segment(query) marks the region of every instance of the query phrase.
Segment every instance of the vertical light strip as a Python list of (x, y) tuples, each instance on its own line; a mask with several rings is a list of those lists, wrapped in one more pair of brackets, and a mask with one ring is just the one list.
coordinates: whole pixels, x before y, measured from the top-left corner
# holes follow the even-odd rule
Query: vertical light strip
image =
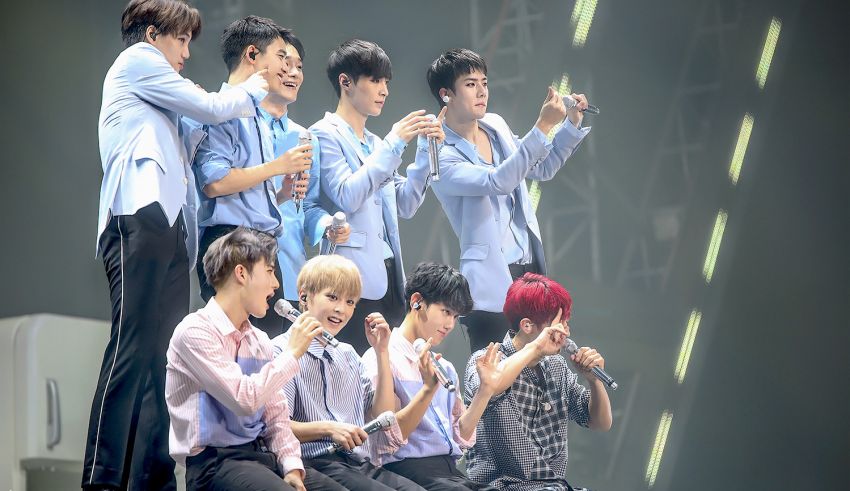
[(753, 127), (754, 119), (751, 114), (746, 113), (742, 123), (732, 159), (730, 165), (729, 176), (734, 186), (737, 184)]
[(761, 57), (757, 66), (756, 73), (756, 80), (760, 89), (764, 88), (771, 63), (777, 45), (782, 23), (778, 18), (774, 17), (771, 21), (763, 47)]
[(673, 413), (666, 410), (662, 414), (651, 453), (645, 476), (645, 480), (650, 488), (654, 486), (661, 463), (668, 433), (671, 425)]
[(574, 10), (574, 17), (577, 9), (580, 9), (577, 18), (574, 36), (572, 44), (576, 47), (582, 47), (585, 45), (587, 38), (593, 19), (596, 7), (597, 0), (585, 0), (581, 1), (577, 1)]
[(576, 26), (583, 10), (584, 6), (585, 0), (576, 0), (573, 11), (572, 12), (570, 21), (572, 26)]
[(539, 181), (532, 180), (530, 185), (528, 189), (529, 191), (529, 195), (534, 213), (537, 209), (542, 195), (542, 191), (540, 187)]
[(674, 377), (680, 385), (684, 380), (695, 339), (701, 319), (701, 312), (695, 308), (690, 315), (674, 372)]
[(715, 266), (722, 240), (728, 213), (721, 209), (717, 215), (713, 231), (706, 255), (703, 269), (703, 273), (706, 283), (710, 283), (712, 278)]

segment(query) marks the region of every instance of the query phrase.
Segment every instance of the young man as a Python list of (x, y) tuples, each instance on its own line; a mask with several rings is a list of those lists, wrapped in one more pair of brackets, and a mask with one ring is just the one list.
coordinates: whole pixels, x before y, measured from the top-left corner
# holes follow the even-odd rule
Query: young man
[[(368, 436), (362, 428), (364, 424), (386, 411), (395, 411), (392, 377), (387, 346), (390, 335), (389, 327), (381, 314), (376, 312), (367, 315), (361, 328), (376, 354), (378, 369), (375, 383), (367, 376), (361, 359), (349, 344), (342, 342), (336, 347), (323, 345), (318, 339), (311, 342), (306, 355), (299, 360), (300, 372), (283, 388), (289, 403), (293, 432), (302, 443), (302, 454), (306, 465), (330, 477), (349, 490), (408, 490), (421, 488), (410, 481), (380, 467), (380, 456), (392, 453), (406, 442), (407, 437), (422, 417), (435, 390), (436, 382), (430, 359), (423, 356), (421, 369), (430, 383), (425, 385), (407, 406), (395, 412), (396, 421), (388, 428)], [(360, 295), (360, 274), (352, 261), (339, 255), (323, 255), (308, 260), (296, 281), (304, 314), (317, 319), (330, 334), (337, 336), (350, 320)], [(287, 333), (272, 340), (278, 349), (284, 349), (291, 334)], [(328, 446), (338, 444), (340, 452), (327, 452)]]
[[(489, 400), (494, 394), (492, 390), (500, 375), (498, 367), (498, 344), (491, 343), (486, 353), (477, 360), (476, 368), (481, 385), (466, 409), (458, 392), (450, 392), (440, 385), (429, 402), (429, 409), (408, 438), (408, 443), (391, 454), (382, 455), (383, 466), (431, 491), (454, 490), (482, 490), (494, 488), (470, 481), (456, 466), (456, 460), (475, 443), (475, 428)], [(425, 384), (418, 368), (420, 356), (413, 347), (417, 338), (427, 340), (423, 352), (441, 343), (454, 327), (459, 315), (464, 315), (473, 307), (467, 280), (451, 266), (433, 263), (421, 263), (407, 279), (405, 292), (407, 315), (399, 328), (393, 330), (388, 345), (397, 407), (406, 406), (418, 393)], [(374, 349), (364, 355), (364, 362), (374, 382), (378, 366)], [(459, 378), (452, 363), (440, 357), (438, 361), (459, 390)]]
[(248, 317), (262, 318), (268, 310), (267, 300), (279, 286), (273, 270), (277, 248), (275, 239), (265, 233), (241, 227), (212, 242), (203, 259), (203, 266), (216, 294), (203, 309), (187, 316), (176, 328), (169, 344), (165, 394), (171, 419), (170, 452), (175, 461), (186, 466), (186, 486), (188, 491), (227, 489), (254, 490), (305, 490), (305, 485), (317, 489), (334, 489), (333, 481), (313, 471), (305, 470), (300, 458), (300, 447), (290, 428), (288, 404), (280, 389), (298, 372), (298, 361), (310, 343), (321, 331), (321, 323), (308, 315), (302, 315), (291, 327), (287, 345), (277, 357), (266, 333), (252, 326)]
[[(292, 148), (275, 158), (273, 144), (268, 126), (258, 110), (249, 116), (216, 125), (207, 125), (202, 128), (209, 136), (200, 146), (194, 160), (194, 167), (201, 196), (201, 205), (199, 210), (200, 250), (201, 255), (214, 240), (240, 226), (252, 227), (278, 238), (283, 232), (283, 219), (277, 205), (292, 196), (290, 174), (308, 171), (311, 165), (312, 145), (303, 145)], [(222, 84), (223, 94), (257, 72), (267, 70), (273, 77), (269, 85), (269, 93), (280, 97), (290, 89), (284, 85), (283, 79), (290, 70), (287, 49), (294, 41), (292, 34), (269, 19), (252, 16), (232, 22), (225, 30), (221, 39), (222, 56), (229, 71), (228, 81)], [(255, 320), (256, 325), (272, 337), (283, 332), (283, 318), (272, 311), (266, 317)], [(203, 274), (203, 268), (197, 267), (202, 296), (206, 301), (213, 295), (213, 289)], [(272, 177), (286, 175), (280, 187), (276, 189)], [(295, 184), (299, 193), (303, 193), (306, 186), (306, 178)], [(270, 306), (282, 296), (279, 291), (270, 300)], [(282, 282), (281, 270), (276, 267), (277, 281)]]
[[(567, 437), (568, 421), (597, 430), (610, 430), (612, 419), (610, 402), (604, 384), (593, 376), (591, 370), (595, 365), (604, 368), (604, 359), (595, 349), (583, 347), (570, 357), (571, 371), (565, 358), (558, 354), (570, 333), (568, 323), (572, 302), (568, 292), (558, 283), (542, 275), (527, 273), (510, 285), (503, 310), (512, 328), (505, 336), (500, 349), (507, 357), (501, 364), (499, 379), (490, 390), (499, 395), (491, 399), (479, 424), (476, 443), (467, 454), (467, 472), (472, 480), (506, 490), (526, 490), (535, 489), (570, 490), (566, 477), (568, 452)], [(483, 386), (476, 367), (480, 357), (489, 355), (480, 349), (471, 356), (465, 371), (465, 399), (472, 400)], [(576, 371), (583, 376), (590, 389), (578, 384)]]
[[(433, 184), (434, 189), (460, 242), (460, 270), (469, 281), (475, 309), (464, 319), (473, 351), (499, 340), (507, 325), (501, 312), (507, 290), (512, 280), (529, 271), (545, 274), (546, 268), (540, 232), (524, 179), (550, 180), (574, 152), (590, 128), (581, 129), (582, 112), (587, 105), (584, 95), (572, 94), (580, 103), (568, 112), (561, 98), (550, 88), (535, 125), (522, 140), (518, 139), (499, 115), (487, 112), (488, 95), (486, 62), (477, 54), (467, 49), (454, 49), (444, 53), (432, 63), (427, 75), (430, 90), (445, 110), (446, 142), (440, 152), (441, 179)], [(545, 136), (566, 117), (570, 117), (556, 133), (550, 145)]]
[[(351, 320), (352, 329), (345, 330), (342, 338), (362, 354), (369, 346), (359, 327), (370, 312), (380, 312), (396, 326), (403, 316), (403, 299), (404, 277), (398, 225), (398, 217), (410, 218), (422, 203), (428, 182), (429, 169), (426, 137), (433, 137), (442, 142), (444, 135), (440, 124), (424, 114), (424, 110), (414, 111), (395, 123), (387, 136), (382, 140), (365, 128), (368, 117), (380, 115), (389, 92), (388, 84), (392, 75), (390, 59), (376, 43), (354, 39), (346, 42), (334, 49), (329, 58), (327, 74), (339, 100), (335, 114), (328, 113), (309, 129), (319, 138), (321, 150), (321, 187), (317, 204), (331, 213), (341, 210), (346, 213), (351, 229), (350, 239), (337, 247), (336, 252), (354, 261), (362, 275), (363, 296)], [(419, 134), (419, 141), (415, 164), (408, 166), (406, 179), (396, 172), (406, 145)]]
[[(201, 23), (198, 11), (179, 0), (131, 0), (123, 11), (121, 29), (125, 50), (121, 52), (105, 76), (99, 124), (100, 152), (104, 174), (100, 195), (97, 250), (102, 256), (109, 284), (112, 309), (112, 327), (92, 405), (81, 486), (88, 488), (174, 489), (173, 461), (167, 454), (168, 415), (164, 398), (165, 352), (174, 327), (189, 311), (189, 275), (197, 251), (194, 177), (188, 166), (200, 137), (197, 132), (189, 132), (180, 127), (182, 115), (212, 124), (251, 114), (267, 92), (268, 82), (258, 73), (227, 93), (211, 95), (179, 75), (189, 54), (189, 43), (200, 34)], [(145, 436), (136, 440), (137, 432)]]
[[(310, 246), (318, 245), (323, 236), (335, 243), (347, 242), (350, 234), (350, 227), (347, 223), (340, 231), (328, 227), (331, 218), (326, 211), (315, 205), (319, 190), (320, 160), (318, 140), (312, 136), (313, 158), (309, 173), (309, 184), (306, 193), (314, 198), (305, 200), (304, 204), (309, 206), (297, 206), (294, 200), (288, 200), (280, 204), (279, 208), (283, 221), (283, 232), (278, 238), (279, 249), (278, 262), (283, 277), (282, 288), (282, 296), (294, 305), (298, 304), (298, 294), (295, 281), (306, 260), (305, 239)], [(261, 104), (259, 112), (263, 120), (269, 127), (273, 144), (274, 156), (279, 157), (299, 144), (299, 138), (308, 134), (306, 129), (289, 118), (288, 107), (295, 102), (304, 79), (302, 68), (304, 56), (304, 48), (299, 39), (290, 32), (288, 36), (286, 48), (286, 58), (288, 69), (284, 74), (281, 91), (271, 91)], [(274, 180), (276, 187), (282, 187), (283, 176), (275, 176)]]

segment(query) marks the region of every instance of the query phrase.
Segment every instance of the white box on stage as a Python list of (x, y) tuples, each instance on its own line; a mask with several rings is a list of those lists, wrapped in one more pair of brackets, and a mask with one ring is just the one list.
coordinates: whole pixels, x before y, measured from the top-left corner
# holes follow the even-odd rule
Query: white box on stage
[(104, 349), (108, 341), (110, 326), (109, 322), (47, 314), (37, 314), (0, 320), (0, 429), (0, 490), (27, 491), (27, 472), (32, 475), (30, 489), (79, 489), (89, 415)]

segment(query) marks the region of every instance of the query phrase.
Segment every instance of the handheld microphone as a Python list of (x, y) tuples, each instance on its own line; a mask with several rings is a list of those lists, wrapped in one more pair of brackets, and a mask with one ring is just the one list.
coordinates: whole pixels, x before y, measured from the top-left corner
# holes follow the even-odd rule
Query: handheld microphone
[[(395, 414), (391, 411), (387, 411), (382, 413), (375, 419), (367, 424), (362, 428), (367, 435), (372, 434), (380, 430), (385, 430), (392, 426), (396, 421)], [(329, 455), (334, 453), (343, 448), (341, 444), (335, 443), (327, 447), (326, 454)]]
[[(450, 392), (454, 392), (456, 389), (454, 383), (445, 370), (436, 358), (433, 352), (430, 352), (431, 359), (434, 366), (438, 380), (442, 386), (446, 388)], [(420, 355), (427, 341), (421, 338), (417, 338), (413, 344), (415, 351)]]
[[(430, 176), (433, 181), (440, 181), (440, 173), (438, 145), (436, 138), (428, 136), (427, 138), (430, 169)], [(433, 115), (429, 115), (432, 121), (437, 119)]]
[[(301, 312), (292, 306), (290, 302), (284, 299), (279, 299), (274, 305), (275, 312), (279, 315), (294, 323), (297, 317), (301, 315)], [(323, 329), (320, 336), (316, 338), (323, 346), (331, 345), (332, 347), (336, 347), (339, 345), (339, 341), (332, 335)]]
[[(299, 146), (312, 143), (312, 134), (308, 131), (304, 131), (299, 134), (298, 143)], [(301, 206), (302, 206), (303, 198), (297, 197), (297, 193), (293, 186), (291, 197), (294, 201), (296, 209), (296, 213), (300, 212)], [(299, 172), (291, 175), (292, 180), (298, 180), (302, 177), (302, 173)]]
[[(578, 101), (569, 95), (562, 96), (562, 98), (565, 105), (568, 110), (574, 107), (578, 104)], [(588, 108), (582, 111), (586, 114), (591, 114), (596, 115), (600, 114), (599, 108), (596, 106), (588, 104)]]
[[(614, 379), (601, 368), (595, 365), (591, 370), (591, 371), (596, 377), (606, 385), (613, 390), (617, 390), (618, 386)], [(571, 339), (567, 339), (566, 343), (565, 348), (570, 354), (574, 354), (578, 352), (578, 348), (576, 344)]]
[[(331, 223), (328, 227), (328, 231), (339, 231), (345, 226), (347, 222), (347, 218), (344, 212), (338, 211), (333, 215)], [(336, 249), (337, 245), (336, 243), (330, 240), (328, 236), (327, 249), (323, 254), (328, 255), (334, 254)]]

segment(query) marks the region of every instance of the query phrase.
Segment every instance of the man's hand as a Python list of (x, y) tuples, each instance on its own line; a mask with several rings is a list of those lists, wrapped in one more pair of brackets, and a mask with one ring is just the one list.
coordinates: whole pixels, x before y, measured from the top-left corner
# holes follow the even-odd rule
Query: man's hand
[(342, 446), (346, 451), (352, 451), (355, 447), (363, 444), (366, 440), (368, 436), (362, 428), (352, 424), (341, 422), (331, 421), (327, 421), (327, 435), (335, 443)]
[(312, 163), (312, 158), (313, 146), (310, 142), (306, 144), (294, 147), (284, 153), (279, 157), (266, 163), (272, 171), (273, 175), (279, 175), (294, 174), (309, 171)]
[(293, 470), (284, 475), (284, 481), (291, 486), (297, 491), (307, 491), (302, 479), (300, 470)]
[(445, 138), (445, 133), (443, 127), (443, 123), (445, 119), (445, 115), (447, 110), (447, 106), (444, 106), (437, 117), (431, 121), (431, 125), (424, 130), (422, 134), (429, 138), (435, 138), (438, 144), (444, 143)]
[(561, 96), (550, 86), (548, 90), (547, 96), (541, 108), (537, 122), (535, 126), (545, 134), (549, 133), (553, 127), (562, 122), (567, 115), (567, 111)]
[(567, 111), (567, 115), (573, 125), (579, 128), (584, 117), (583, 111), (587, 109), (588, 103), (586, 96), (583, 94), (578, 94), (572, 93), (571, 97), (576, 100), (577, 104), (572, 108)]
[(236, 86), (241, 87), (250, 93), (251, 93), (256, 89), (260, 89), (267, 92), (269, 89), (270, 79), (277, 77), (274, 75), (269, 73), (268, 69), (264, 69), (254, 73), (244, 81)]
[(559, 309), (558, 313), (549, 326), (543, 329), (536, 339), (530, 343), (541, 357), (557, 354), (563, 347), (568, 336), (568, 332), (565, 327), (561, 322), (562, 313), (562, 309)]
[(351, 226), (346, 222), (343, 226), (339, 227), (329, 227), (327, 234), (328, 239), (335, 244), (340, 244), (348, 241), (350, 237), (351, 231)]
[(319, 321), (307, 314), (301, 314), (292, 325), (289, 330), (288, 349), (296, 359), (301, 357), (305, 353), (311, 342), (316, 336), (320, 335), (323, 329)]
[(431, 120), (429, 116), (425, 115), (425, 110), (417, 110), (409, 114), (393, 125), (391, 133), (395, 133), (398, 137), (406, 143), (409, 143), (411, 139), (419, 134), (423, 134), (427, 131), (431, 131), (435, 124), (435, 121)]
[[(432, 339), (434, 338), (429, 338), (423, 346), (419, 355), (419, 370), (423, 380), (423, 384), (429, 389), (434, 389), (439, 382), (430, 354)], [(435, 358), (439, 359), (441, 355), (435, 353)]]
[(364, 328), (367, 339), (370, 345), (375, 349), (376, 353), (387, 352), (390, 333), (391, 335), (390, 327), (384, 318), (380, 313), (375, 312), (366, 316), (364, 323)]
[(309, 172), (302, 172), (296, 175), (298, 179), (293, 179), (291, 174), (285, 175), (282, 181), (282, 185), (281, 189), (278, 193), (278, 200), (282, 202), (293, 197), (293, 190), (296, 198), (301, 199), (305, 197), (309, 181)]
[(580, 373), (590, 384), (597, 380), (591, 371), (595, 365), (604, 370), (604, 359), (601, 354), (596, 351), (598, 350), (588, 347), (581, 347), (575, 354), (570, 355), (571, 364), (577, 373)]
[(499, 349), (501, 344), (490, 342), (484, 354), (476, 360), (476, 368), (480, 382), (479, 391), (485, 391), (487, 395), (491, 396), (496, 395), (496, 388), (499, 384), (502, 374), (502, 370), (499, 365), (502, 358), (502, 353)]

